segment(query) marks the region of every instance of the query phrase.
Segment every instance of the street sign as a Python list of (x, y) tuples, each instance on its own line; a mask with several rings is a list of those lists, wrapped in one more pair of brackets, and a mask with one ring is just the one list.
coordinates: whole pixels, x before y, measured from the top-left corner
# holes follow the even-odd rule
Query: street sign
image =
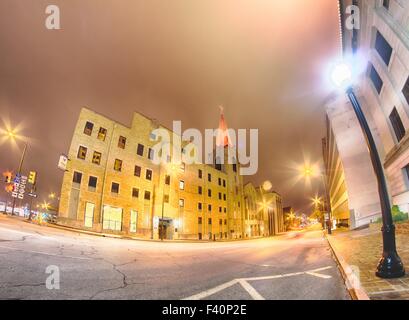
[(13, 190), (12, 195), (13, 198), (24, 199), (25, 191), (28, 179), (27, 176), (16, 175), (15, 179), (14, 180), (14, 186)]
[(58, 168), (64, 171), (66, 171), (68, 161), (68, 157), (65, 155), (61, 155), (59, 159), (58, 166)]
[(29, 193), (28, 196), (35, 198), (37, 198), (37, 194), (31, 193)]

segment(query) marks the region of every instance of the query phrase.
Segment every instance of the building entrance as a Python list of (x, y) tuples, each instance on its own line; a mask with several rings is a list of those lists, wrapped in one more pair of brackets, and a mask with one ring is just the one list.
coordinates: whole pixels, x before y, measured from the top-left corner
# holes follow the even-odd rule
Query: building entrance
[(172, 240), (174, 231), (173, 220), (168, 218), (163, 218), (165, 219), (159, 219), (159, 238), (161, 239), (168, 240)]

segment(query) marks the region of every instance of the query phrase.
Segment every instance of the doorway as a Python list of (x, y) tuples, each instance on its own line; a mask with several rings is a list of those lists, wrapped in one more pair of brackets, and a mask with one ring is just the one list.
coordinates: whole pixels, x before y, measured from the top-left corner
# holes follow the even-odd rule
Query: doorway
[(165, 219), (159, 219), (159, 238), (161, 239), (168, 240), (172, 240), (173, 238), (174, 229), (173, 226), (173, 220), (168, 218), (163, 218)]

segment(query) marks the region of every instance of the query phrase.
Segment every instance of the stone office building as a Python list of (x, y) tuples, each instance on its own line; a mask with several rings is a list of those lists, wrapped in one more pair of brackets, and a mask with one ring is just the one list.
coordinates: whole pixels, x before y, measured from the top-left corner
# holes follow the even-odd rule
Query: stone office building
[[(371, 128), (384, 168), (392, 203), (407, 213), (409, 208), (409, 135), (407, 130), (409, 126), (409, 2), (398, 0), (371, 0), (351, 1), (341, 0), (340, 7), (343, 56), (362, 57), (364, 61), (363, 71), (355, 86), (356, 94)], [(326, 105), (328, 117), (327, 158), (335, 160), (327, 162), (327, 171), (332, 187), (331, 191), (331, 208), (340, 208), (340, 219), (345, 220), (347, 211), (350, 228), (355, 228), (375, 220), (381, 215), (376, 180), (362, 133), (351, 106), (345, 96), (339, 96), (328, 101)], [(345, 10), (351, 5), (358, 5), (360, 15), (360, 29), (349, 30), (346, 24), (348, 15)], [(345, 182), (346, 192), (342, 190)], [(335, 158), (339, 157), (339, 165)]]
[[(82, 108), (75, 129), (68, 155), (68, 166), (63, 178), (60, 203), (59, 224), (92, 231), (125, 235), (132, 237), (175, 239), (238, 239), (244, 237), (243, 179), (239, 174), (239, 164), (217, 164), (213, 165), (199, 164), (186, 165), (182, 163), (177, 165), (171, 163), (153, 164), (153, 147), (156, 143), (151, 130), (158, 128), (166, 129), (155, 121), (135, 111), (130, 128), (88, 109)], [(227, 139), (218, 139), (225, 149), (230, 148)], [(219, 127), (226, 129), (222, 114)]]

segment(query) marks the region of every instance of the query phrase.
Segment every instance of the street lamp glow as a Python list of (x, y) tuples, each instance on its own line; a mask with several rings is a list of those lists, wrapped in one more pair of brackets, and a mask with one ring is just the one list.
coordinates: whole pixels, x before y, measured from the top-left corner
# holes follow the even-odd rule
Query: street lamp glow
[(344, 89), (348, 87), (352, 84), (352, 70), (350, 66), (346, 63), (340, 63), (334, 67), (331, 73), (331, 80), (334, 85), (338, 88), (340, 89)]

